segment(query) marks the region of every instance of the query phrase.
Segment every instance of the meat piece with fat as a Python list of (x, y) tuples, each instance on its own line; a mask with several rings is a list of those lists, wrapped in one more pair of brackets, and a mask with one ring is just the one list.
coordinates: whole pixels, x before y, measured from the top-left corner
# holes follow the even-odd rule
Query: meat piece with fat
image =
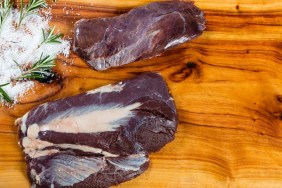
[(201, 35), (205, 27), (205, 22), (204, 13), (191, 2), (175, 1), (169, 1), (165, 2), (155, 2), (142, 7), (136, 8), (125, 14), (111, 18), (82, 19), (75, 23), (73, 50), (81, 57), (86, 60), (89, 65), (97, 70), (104, 70), (113, 67), (119, 66), (140, 60), (157, 56), (166, 50), (170, 48), (191, 40)]
[(73, 187), (77, 188), (108, 187), (131, 179), (139, 175), (145, 171), (149, 164), (148, 154), (159, 150), (166, 144), (174, 139), (174, 135), (177, 127), (177, 115), (174, 102), (168, 91), (167, 85), (161, 76), (155, 73), (145, 73), (133, 79), (109, 85), (74, 96), (43, 104), (35, 108), (16, 121), (18, 127), (19, 143), (24, 152), (27, 165), (27, 174), (34, 188), (47, 188), (51, 187), (55, 188), (62, 187), (68, 188)]

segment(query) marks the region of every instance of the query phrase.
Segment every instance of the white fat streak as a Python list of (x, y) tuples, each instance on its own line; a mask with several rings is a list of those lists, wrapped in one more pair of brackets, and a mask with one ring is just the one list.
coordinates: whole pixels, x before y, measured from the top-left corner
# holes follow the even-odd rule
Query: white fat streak
[(122, 91), (125, 85), (124, 83), (123, 85), (121, 81), (119, 84), (113, 85), (109, 84), (111, 85), (107, 85), (93, 90), (87, 92), (87, 94), (105, 93), (115, 92), (119, 92)]
[(127, 123), (127, 121), (135, 114), (131, 111), (141, 106), (141, 103), (135, 103), (130, 105), (122, 107), (117, 106), (113, 107), (109, 107), (101, 110), (91, 111), (93, 108), (93, 106), (85, 107), (87, 108), (83, 110), (88, 112), (81, 115), (76, 115), (78, 116), (68, 114), (68, 117), (64, 114), (58, 116), (54, 119), (48, 123), (40, 126), (40, 131), (51, 131), (63, 133), (95, 133), (102, 132), (113, 131), (117, 128), (123, 124)]
[(80, 34), (80, 27), (77, 27), (76, 30), (75, 34), (76, 32), (76, 35), (78, 35)]
[(45, 104), (42, 104), (38, 107), (42, 107), (45, 111), (47, 109), (48, 105), (48, 103), (43, 103)]
[(168, 43), (165, 47), (165, 49), (169, 48), (178, 44), (180, 44), (185, 42), (189, 40), (190, 38), (184, 36), (180, 38), (179, 38)]
[(138, 171), (142, 165), (148, 161), (148, 158), (146, 158), (145, 154), (141, 153), (143, 154), (137, 154), (131, 155), (125, 158), (119, 159), (110, 160), (112, 159), (107, 160), (109, 161), (109, 162), (117, 167), (127, 171), (131, 170), (132, 171)]
[(99, 148), (95, 148), (93, 147), (80, 145), (68, 144), (59, 144), (56, 146), (64, 149), (72, 149), (79, 150), (84, 152), (97, 153), (102, 154), (106, 157), (117, 157), (120, 155), (117, 155), (104, 151), (103, 150)]
[(27, 131), (27, 135), (28, 137), (33, 139), (37, 138), (40, 130), (38, 125), (37, 124), (33, 124), (29, 126)]
[(19, 125), (22, 127), (20, 127), (23, 134), (25, 134), (27, 129), (26, 122), (27, 118), (29, 113), (26, 113), (22, 118), (18, 119), (17, 119), (15, 123), (18, 123), (16, 122), (21, 120), (21, 124)]
[(22, 118), (17, 118), (14, 123), (14, 125), (18, 126), (21, 122), (22, 120)]
[[(24, 151), (27, 154), (32, 158), (36, 158), (53, 154), (57, 153), (60, 151), (57, 149), (48, 149), (44, 150), (45, 148), (50, 147), (55, 147), (63, 149), (69, 149), (80, 150), (80, 151), (104, 155), (106, 157), (117, 157), (118, 155), (113, 154), (102, 150), (102, 149), (83, 145), (71, 144), (56, 144), (46, 141), (40, 140), (37, 138), (29, 137), (25, 137), (22, 142), (23, 147), (25, 148)], [(35, 126), (36, 124), (32, 125)]]
[(36, 174), (37, 176), (35, 169), (31, 169), (30, 172), (31, 177), (34, 178), (35, 178)]
[(83, 158), (79, 158), (75, 156), (67, 155), (60, 155), (62, 156), (57, 156), (53, 158), (49, 161), (49, 167), (41, 172), (39, 175), (37, 175), (40, 180), (44, 179), (48, 179), (52, 182), (55, 182), (61, 186), (71, 186), (74, 184), (82, 181), (89, 177), (92, 174), (96, 173), (103, 168), (106, 164), (105, 160), (100, 158), (89, 158), (85, 157)]

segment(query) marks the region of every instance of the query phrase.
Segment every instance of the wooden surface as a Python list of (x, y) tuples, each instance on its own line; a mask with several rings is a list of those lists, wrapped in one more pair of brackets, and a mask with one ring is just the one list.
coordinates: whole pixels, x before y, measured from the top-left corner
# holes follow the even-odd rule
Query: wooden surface
[[(25, 173), (25, 164), (20, 150), (17, 145), (16, 129), (13, 125), (14, 120), (22, 115), (33, 107), (45, 102), (76, 94), (124, 79), (129, 78), (146, 71), (158, 71), (165, 77), (175, 101), (179, 114), (179, 126), (175, 141), (169, 144), (159, 152), (151, 155), (151, 162), (149, 170), (139, 177), (131, 181), (121, 184), (119, 188), (168, 187), (233, 187), (282, 187), (282, 53), (282, 0), (195, 0), (197, 5), (205, 11), (207, 22), (207, 29), (201, 37), (195, 40), (168, 51), (160, 57), (101, 72), (97, 72), (91, 69), (74, 54), (69, 59), (59, 58), (56, 69), (62, 77), (60, 82), (50, 85), (37, 85), (35, 93), (26, 98), (22, 98), (22, 103), (12, 108), (2, 107), (0, 111), (0, 188), (24, 188), (29, 186)], [(126, 12), (131, 8), (150, 2), (143, 0), (71, 0), (63, 1), (59, 0), (53, 7), (53, 23), (68, 36), (72, 37), (72, 26), (75, 21), (82, 18), (113, 16)]]

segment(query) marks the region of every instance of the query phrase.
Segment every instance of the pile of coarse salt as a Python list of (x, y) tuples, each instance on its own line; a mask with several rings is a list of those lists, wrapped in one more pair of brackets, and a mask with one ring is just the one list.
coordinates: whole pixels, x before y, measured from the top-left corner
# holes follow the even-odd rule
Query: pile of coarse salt
[[(62, 54), (67, 57), (69, 54), (70, 46), (70, 42), (65, 40), (60, 39), (60, 43), (52, 43), (40, 45), (43, 40), (43, 35), (42, 30), (44, 30), (47, 34), (50, 29), (49, 25), (50, 15), (46, 14), (40, 15), (35, 13), (28, 16), (23, 20), (19, 28), (14, 28), (19, 19), (20, 13), (17, 9), (13, 9), (5, 21), (0, 34), (0, 85), (4, 84), (9, 83), (14, 79), (21, 76), (21, 70), (17, 64), (23, 67), (30, 66), (40, 59), (41, 53), (43, 57), (50, 56), (55, 58), (58, 54)], [(24, 96), (27, 90), (31, 89), (34, 85), (34, 81), (22, 81), (18, 82), (14, 82), (6, 86), (1, 87), (10, 97), (16, 103), (18, 102), (18, 98)]]

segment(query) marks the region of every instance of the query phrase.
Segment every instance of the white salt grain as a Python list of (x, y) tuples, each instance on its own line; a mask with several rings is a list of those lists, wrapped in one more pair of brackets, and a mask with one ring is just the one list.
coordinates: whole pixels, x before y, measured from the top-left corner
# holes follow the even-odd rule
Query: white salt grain
[[(39, 46), (43, 40), (42, 29), (47, 33), (50, 29), (49, 25), (50, 13), (48, 11), (43, 13), (44, 15), (33, 14), (26, 17), (19, 28), (15, 28), (15, 23), (17, 23), (19, 18), (20, 14), (18, 10), (14, 9), (7, 18), (3, 25), (2, 30), (0, 34), (0, 85), (12, 82), (13, 80), (21, 75), (21, 71), (17, 64), (13, 61), (16, 61), (21, 67), (30, 66), (40, 59), (41, 53), (44, 57), (48, 56), (55, 57), (59, 54), (63, 54), (64, 56), (68, 57), (70, 48), (70, 42), (65, 40), (61, 40), (61, 43), (44, 44)], [(19, 82), (15, 83), (2, 87), (13, 100), (14, 98), (14, 103), (18, 102), (18, 98), (24, 95), (26, 91), (34, 86), (34, 82), (30, 81), (23, 82)]]

